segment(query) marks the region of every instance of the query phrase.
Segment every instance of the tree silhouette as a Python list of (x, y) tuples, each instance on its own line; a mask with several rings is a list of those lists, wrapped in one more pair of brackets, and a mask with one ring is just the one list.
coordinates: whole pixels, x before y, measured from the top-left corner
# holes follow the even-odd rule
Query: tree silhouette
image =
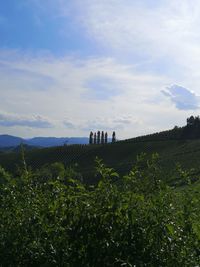
[(98, 143), (97, 142), (97, 136), (95, 131), (94, 136), (94, 144)]
[(115, 131), (113, 131), (112, 138), (112, 143), (116, 142), (116, 136)]
[(199, 126), (200, 124), (200, 120), (199, 116), (196, 116), (194, 120), (194, 124), (195, 126)]
[(104, 131), (102, 131), (101, 134), (101, 144), (104, 144)]
[(91, 130), (89, 138), (89, 144), (93, 144), (93, 132)]
[(181, 138), (182, 137), (184, 139), (188, 138), (191, 139), (200, 138), (200, 118), (199, 116), (193, 117), (195, 116), (189, 116), (191, 117), (187, 118), (187, 123), (186, 127), (183, 127), (182, 134)]
[(98, 131), (97, 134), (97, 144), (100, 144), (100, 131)]
[(105, 136), (105, 144), (107, 144), (108, 140), (108, 135), (106, 131)]
[(195, 120), (194, 116), (189, 116), (191, 117), (187, 118), (187, 125), (189, 126), (194, 125)]

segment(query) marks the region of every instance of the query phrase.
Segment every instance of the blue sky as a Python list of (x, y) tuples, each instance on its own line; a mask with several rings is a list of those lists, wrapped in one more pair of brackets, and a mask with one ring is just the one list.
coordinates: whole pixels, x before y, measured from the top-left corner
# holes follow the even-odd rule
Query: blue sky
[(0, 2), (0, 133), (6, 133), (24, 137), (41, 136), (87, 136), (89, 130), (115, 130), (121, 139), (171, 128), (176, 124), (182, 126), (189, 115), (199, 115), (200, 75), (200, 4), (198, 0), (191, 1), (187, 0), (100, 0), (9, 0)]
[[(48, 1), (40, 1), (8, 0), (6, 1), (2, 1), (1, 5), (0, 22), (0, 31), (1, 37), (0, 44), (2, 48), (18, 49), (27, 51), (31, 51), (36, 53), (41, 50), (48, 51), (57, 56), (61, 56), (67, 53), (79, 52), (85, 54), (92, 50), (92, 47), (88, 47), (89, 43), (87, 39), (86, 41), (79, 30), (78, 32), (68, 16), (64, 18), (53, 13), (54, 6), (49, 5)], [(65, 25), (65, 33), (62, 26)], [(43, 5), (42, 2), (46, 2), (47, 4)]]

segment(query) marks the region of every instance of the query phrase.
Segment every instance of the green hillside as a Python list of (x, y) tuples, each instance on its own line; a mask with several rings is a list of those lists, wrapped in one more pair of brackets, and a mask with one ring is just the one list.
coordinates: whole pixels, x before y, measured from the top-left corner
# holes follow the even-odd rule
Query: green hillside
[[(61, 162), (66, 166), (71, 166), (77, 163), (77, 168), (83, 175), (83, 179), (88, 182), (92, 183), (96, 157), (103, 159), (106, 165), (115, 169), (121, 174), (126, 174), (131, 168), (139, 154), (145, 153), (149, 156), (154, 153), (158, 153), (160, 157), (160, 163), (165, 171), (164, 175), (171, 176), (173, 173), (177, 163), (179, 163), (186, 169), (196, 168), (196, 172), (200, 171), (200, 166), (199, 162), (200, 156), (200, 140), (197, 134), (200, 132), (191, 127), (183, 127), (181, 128), (175, 128), (175, 129), (141, 137), (134, 138), (104, 145), (79, 145), (63, 146), (51, 148), (38, 149), (27, 151), (25, 149), (25, 157), (27, 165), (33, 169), (37, 169), (46, 164), (50, 164), (56, 162)], [(17, 171), (17, 166), (21, 166), (21, 152), (17, 151), (18, 152), (2, 153), (0, 155), (0, 165), (6, 169), (13, 172)], [(196, 136), (194, 134), (196, 130)]]
[[(200, 169), (199, 165), (200, 145), (199, 130), (189, 126), (159, 133), (103, 145), (78, 145), (41, 149), (28, 150), (24, 147), (14, 152), (1, 152), (0, 157), (0, 164), (6, 168), (9, 172), (0, 167), (0, 232), (0, 259), (3, 266), (127, 266), (199, 266), (200, 258), (200, 197), (199, 193), (200, 185)], [(99, 160), (94, 161), (97, 156), (105, 162)], [(179, 162), (183, 167), (175, 166)], [(160, 154), (159, 158), (154, 153)]]

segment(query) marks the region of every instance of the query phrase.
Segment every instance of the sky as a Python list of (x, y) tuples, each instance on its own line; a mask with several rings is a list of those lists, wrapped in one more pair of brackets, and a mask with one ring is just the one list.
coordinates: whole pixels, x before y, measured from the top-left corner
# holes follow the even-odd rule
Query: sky
[(108, 131), (109, 135), (115, 130), (118, 140), (156, 132), (172, 128), (176, 125), (181, 126), (186, 125), (186, 118), (192, 115), (199, 115), (200, 108), (200, 0), (194, 0), (57, 0), (8, 0), (0, 2), (0, 134), (9, 134), (27, 138), (35, 136), (88, 136), (90, 131)]

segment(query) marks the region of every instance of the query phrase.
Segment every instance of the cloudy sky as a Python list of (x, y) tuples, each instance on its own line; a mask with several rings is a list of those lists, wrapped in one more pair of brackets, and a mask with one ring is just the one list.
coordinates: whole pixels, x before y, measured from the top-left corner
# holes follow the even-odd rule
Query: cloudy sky
[(48, 0), (8, 0), (0, 2), (0, 134), (10, 134), (23, 137), (42, 136), (87, 136), (89, 131), (106, 130), (110, 133), (115, 130), (119, 139), (127, 138), (184, 125), (187, 117), (191, 115), (198, 115), (200, 110), (200, 0), (194, 0)]

